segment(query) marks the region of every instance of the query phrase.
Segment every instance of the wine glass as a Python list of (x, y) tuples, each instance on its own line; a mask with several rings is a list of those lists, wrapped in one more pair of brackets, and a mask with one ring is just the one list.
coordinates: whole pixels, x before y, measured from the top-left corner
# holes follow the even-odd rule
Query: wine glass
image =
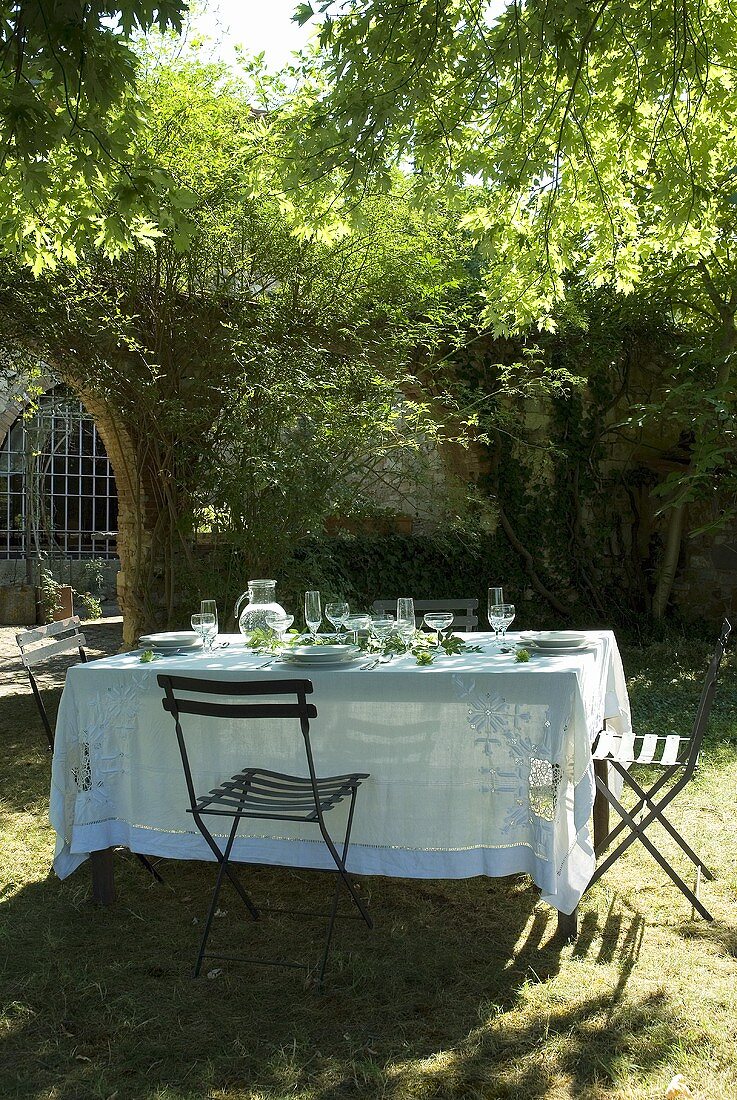
[(503, 642), (505, 640), (507, 629), (511, 624), (515, 617), (515, 605), (508, 603), (503, 603), (499, 605), (499, 617), (501, 624)]
[(277, 636), (279, 645), (283, 645), (284, 640), (284, 636), (294, 622), (294, 616), (282, 611), (269, 610), (264, 613), (264, 619), (268, 626)]
[(490, 627), (496, 630), (492, 622), (492, 608), (503, 604), (504, 602), (503, 587), (488, 587), (488, 618)]
[(397, 607), (396, 626), (397, 632), (404, 643), (405, 649), (409, 647), (413, 639), (416, 627), (414, 607), (414, 603), (412, 598), (399, 598), (397, 601)]
[(384, 649), (385, 643), (394, 631), (395, 627), (395, 622), (392, 615), (379, 614), (372, 617), (370, 630), (379, 643), (380, 647), (379, 662), (384, 663), (391, 660), (392, 655), (385, 654)]
[(441, 631), (451, 626), (454, 620), (454, 613), (451, 611), (430, 611), (424, 614), (424, 622), (429, 629), (436, 631), (437, 635), (436, 643), (436, 647), (439, 648), (441, 643)]
[(341, 635), (340, 628), (345, 629), (345, 623), (350, 613), (349, 604), (345, 601), (334, 601), (326, 604), (325, 611), (326, 618), (330, 621), (334, 628), (340, 641)]
[(203, 646), (206, 651), (210, 651), (216, 632), (215, 617), (211, 614), (194, 613), (191, 617), (191, 624), (193, 629), (199, 634), (203, 641)]
[[(200, 613), (204, 615), (213, 615), (215, 627), (214, 634), (216, 638), (218, 629), (218, 614), (216, 600), (205, 599), (201, 601), (200, 609)], [(214, 638), (213, 638), (209, 648), (211, 649), (214, 643)]]
[(354, 644), (358, 644), (358, 631), (369, 630), (371, 623), (371, 615), (359, 612), (349, 615), (345, 621), (345, 625), (347, 629), (353, 632), (353, 640)]
[(489, 605), (488, 613), (490, 626), (494, 631), (495, 636), (494, 641), (495, 648), (498, 648), (499, 634), (503, 629), (504, 621), (501, 611), (503, 604)]
[(313, 644), (316, 642), (316, 636), (322, 621), (322, 616), (321, 599), (319, 591), (312, 591), (305, 592), (305, 607), (304, 612), (305, 622), (312, 637)]

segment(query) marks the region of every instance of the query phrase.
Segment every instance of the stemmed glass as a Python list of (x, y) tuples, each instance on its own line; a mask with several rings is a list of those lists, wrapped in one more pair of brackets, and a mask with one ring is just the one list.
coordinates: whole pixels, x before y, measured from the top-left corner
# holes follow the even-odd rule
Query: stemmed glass
[(506, 633), (507, 629), (511, 624), (515, 617), (515, 605), (507, 603), (503, 603), (498, 606), (499, 620), (501, 624), (502, 634), (502, 640), (504, 641), (506, 637)]
[(503, 587), (488, 587), (488, 615), (489, 625), (494, 629), (495, 629), (492, 623), (492, 608), (502, 605), (504, 602)]
[(216, 633), (217, 628), (215, 618), (212, 614), (195, 613), (191, 617), (191, 624), (193, 629), (199, 634), (203, 641), (203, 645), (206, 652), (211, 650)]
[(396, 626), (397, 632), (404, 643), (406, 649), (409, 647), (413, 639), (416, 626), (414, 607), (414, 603), (412, 598), (399, 598), (397, 601), (397, 609)]
[(494, 630), (495, 636), (495, 643), (498, 643), (499, 633), (503, 626), (498, 610), (504, 603), (503, 587), (489, 587), (488, 592), (488, 603), (487, 607), (489, 626)]
[(341, 633), (340, 628), (345, 629), (345, 625), (350, 613), (349, 604), (345, 601), (334, 601), (326, 604), (325, 612), (326, 618), (332, 623), (339, 641), (341, 638)]
[(312, 637), (313, 644), (316, 642), (316, 636), (322, 621), (322, 616), (321, 599), (319, 591), (312, 591), (305, 592), (305, 605), (304, 612), (305, 622)]
[(284, 636), (294, 622), (294, 616), (280, 611), (275, 611), (271, 610), (264, 613), (264, 618), (268, 626), (277, 636), (279, 646), (283, 645), (284, 640)]
[(437, 635), (436, 642), (436, 648), (440, 648), (442, 631), (452, 625), (454, 619), (454, 615), (452, 611), (431, 611), (424, 614), (424, 622), (429, 629), (436, 631)]
[(216, 600), (205, 599), (201, 601), (200, 612), (203, 615), (212, 615), (214, 620), (214, 630), (212, 636), (208, 646), (207, 636), (203, 638), (206, 648), (212, 650), (218, 631), (218, 614)]
[(393, 616), (389, 615), (381, 614), (372, 617), (371, 626), (371, 632), (380, 644), (379, 663), (385, 663), (391, 661), (392, 654), (387, 655), (384, 651), (385, 643), (394, 631), (395, 627), (395, 622)]
[(371, 622), (371, 618), (368, 614), (362, 613), (354, 613), (346, 617), (344, 624), (347, 629), (353, 633), (353, 643), (358, 644), (358, 631), (369, 629)]

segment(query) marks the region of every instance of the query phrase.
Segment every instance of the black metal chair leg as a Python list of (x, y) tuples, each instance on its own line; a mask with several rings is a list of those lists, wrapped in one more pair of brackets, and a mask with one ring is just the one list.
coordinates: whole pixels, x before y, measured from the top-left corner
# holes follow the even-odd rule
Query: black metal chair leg
[(144, 854), (134, 853), (139, 862), (157, 882), (164, 884), (164, 879)]
[[(643, 828), (639, 826), (614, 796), (609, 791), (609, 800), (631, 829), (635, 839), (639, 839), (654, 859), (686, 897), (705, 920), (712, 921), (713, 917), (696, 895), (670, 866), (665, 859), (646, 835)], [(617, 857), (616, 849), (595, 871), (588, 886), (595, 884)]]
[[(631, 787), (638, 794), (640, 807), (647, 805), (654, 815), (654, 819), (659, 822), (695, 866), (700, 867), (703, 875), (708, 881), (713, 881), (715, 877), (699, 856), (689, 845), (683, 837), (667, 818), (659, 809), (661, 803), (652, 802), (650, 791), (646, 792), (641, 788), (634, 777), (630, 775), (628, 780)], [(640, 810), (632, 810), (631, 814), (634, 818)]]
[(317, 985), (318, 989), (322, 988), (325, 972), (327, 965), (334, 929), (337, 912), (342, 881), (339, 875), (337, 875), (337, 881), (327, 927), (325, 945), (321, 961), (318, 972)]
[[(625, 820), (620, 820), (609, 832), (600, 846), (597, 850), (597, 856), (601, 852), (605, 851), (626, 828)], [(672, 770), (663, 774), (648, 791), (650, 799), (665, 785), (672, 773)], [(611, 760), (608, 764), (616, 769), (621, 777), (631, 784), (633, 778), (631, 772), (625, 768), (616, 760)], [(645, 804), (641, 798), (630, 811), (633, 817), (641, 812)], [(597, 782), (597, 786), (600, 790), (604, 789)]]
[(228, 861), (240, 819), (236, 817), (233, 822), (226, 846), (225, 851), (220, 855), (218, 873), (211, 903), (206, 920), (198, 956), (194, 970), (193, 977), (198, 977), (201, 967), (214, 916), (217, 909), (217, 904), (223, 881), (224, 874), (227, 870)]
[[(260, 913), (238, 879), (236, 875), (226, 861), (224, 872), (246, 906), (254, 920), (260, 919)], [(218, 862), (222, 864), (223, 860), (222, 854), (216, 843), (207, 829), (198, 814), (195, 819), (201, 832), (209, 846), (215, 855)]]

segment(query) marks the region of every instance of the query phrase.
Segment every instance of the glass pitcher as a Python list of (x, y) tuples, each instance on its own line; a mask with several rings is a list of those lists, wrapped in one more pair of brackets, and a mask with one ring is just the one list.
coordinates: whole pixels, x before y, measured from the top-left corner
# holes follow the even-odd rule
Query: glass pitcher
[(248, 638), (255, 629), (270, 629), (265, 617), (266, 612), (273, 611), (286, 615), (285, 609), (277, 603), (275, 598), (276, 580), (257, 579), (248, 581), (248, 590), (240, 596), (235, 605), (234, 614), (241, 633)]

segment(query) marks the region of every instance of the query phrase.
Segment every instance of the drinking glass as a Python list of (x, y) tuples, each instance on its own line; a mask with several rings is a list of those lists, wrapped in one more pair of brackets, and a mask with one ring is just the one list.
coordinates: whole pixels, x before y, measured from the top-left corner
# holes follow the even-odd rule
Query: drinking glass
[(436, 643), (436, 647), (439, 648), (441, 643), (441, 631), (453, 625), (454, 615), (452, 611), (431, 611), (424, 614), (424, 622), (429, 629), (436, 631), (437, 635)]
[(502, 604), (491, 605), (488, 607), (488, 614), (490, 627), (494, 630), (495, 636), (495, 648), (498, 648), (499, 634), (503, 629), (504, 625), (504, 621), (501, 609), (505, 606)]
[(370, 630), (380, 644), (379, 662), (384, 663), (391, 660), (392, 655), (385, 654), (384, 649), (384, 645), (395, 629), (395, 622), (393, 616), (380, 614), (372, 617)]
[[(216, 638), (218, 630), (218, 614), (216, 600), (205, 599), (201, 601), (200, 609), (200, 613), (204, 615), (212, 615), (214, 618), (215, 629), (214, 634)], [(214, 637), (209, 647), (211, 649), (214, 642)], [(206, 646), (207, 644), (207, 639), (204, 639)]]
[(283, 644), (284, 636), (294, 622), (294, 616), (289, 614), (271, 610), (264, 613), (264, 618), (268, 626), (277, 636), (279, 644)]
[(503, 604), (504, 602), (503, 587), (488, 587), (488, 618), (490, 627), (496, 630), (492, 622), (492, 608)]
[(416, 624), (413, 598), (399, 598), (397, 602), (396, 631), (404, 643), (406, 649), (410, 646), (414, 636)]
[(358, 631), (369, 630), (371, 623), (371, 616), (367, 613), (358, 612), (349, 615), (345, 621), (345, 625), (348, 630), (352, 631), (354, 644), (358, 644)]
[(340, 628), (345, 629), (345, 623), (350, 613), (349, 604), (345, 601), (334, 601), (326, 604), (325, 611), (326, 618), (330, 621), (334, 628), (339, 639), (341, 634)]
[(191, 616), (191, 624), (193, 629), (202, 637), (204, 649), (208, 652), (211, 648), (216, 632), (215, 616), (208, 614), (196, 613)]
[(511, 624), (515, 617), (515, 608), (514, 604), (504, 603), (499, 606), (502, 635), (503, 641), (506, 637), (506, 631)]
[(313, 644), (316, 640), (316, 636), (322, 621), (322, 616), (321, 599), (319, 591), (307, 591), (305, 594), (305, 607), (304, 612), (305, 622), (312, 636)]

